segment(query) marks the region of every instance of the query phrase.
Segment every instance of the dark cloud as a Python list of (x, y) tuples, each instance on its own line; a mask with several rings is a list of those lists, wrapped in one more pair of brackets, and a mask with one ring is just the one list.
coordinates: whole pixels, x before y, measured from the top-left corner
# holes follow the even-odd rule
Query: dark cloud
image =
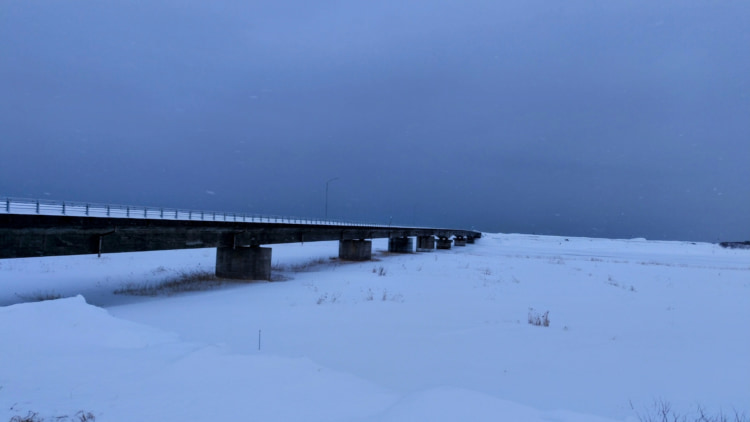
[(746, 2), (664, 1), (565, 2), (425, 1), (338, 2), (150, 1), (66, 2), (5, 0), (0, 9), (0, 193), (7, 195), (322, 217), (326, 180), (339, 176), (330, 186), (330, 216), (353, 219), (569, 235), (701, 240), (746, 239), (750, 234), (750, 123), (750, 33), (747, 28), (750, 8)]

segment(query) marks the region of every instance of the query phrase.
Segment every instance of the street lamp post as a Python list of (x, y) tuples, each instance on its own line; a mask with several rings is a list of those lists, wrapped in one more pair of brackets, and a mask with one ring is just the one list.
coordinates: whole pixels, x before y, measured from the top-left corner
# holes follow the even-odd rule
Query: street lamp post
[(327, 180), (326, 183), (325, 203), (325, 218), (327, 221), (328, 217), (328, 197), (329, 187), (329, 183), (338, 179), (340, 178), (338, 177), (334, 177), (334, 178)]

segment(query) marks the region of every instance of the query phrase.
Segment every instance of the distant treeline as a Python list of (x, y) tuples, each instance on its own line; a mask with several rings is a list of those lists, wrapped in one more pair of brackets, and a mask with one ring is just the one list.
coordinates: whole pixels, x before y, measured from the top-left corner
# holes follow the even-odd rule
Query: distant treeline
[(745, 241), (743, 242), (721, 242), (720, 245), (721, 247), (735, 249), (750, 249), (750, 241)]

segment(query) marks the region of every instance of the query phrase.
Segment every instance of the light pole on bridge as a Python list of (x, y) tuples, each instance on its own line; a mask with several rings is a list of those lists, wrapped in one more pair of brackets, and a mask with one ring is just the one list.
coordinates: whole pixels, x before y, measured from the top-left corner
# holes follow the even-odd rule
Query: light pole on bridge
[(339, 177), (335, 177), (326, 181), (325, 201), (325, 218), (327, 221), (328, 217), (328, 201), (329, 183), (331, 182), (339, 179)]

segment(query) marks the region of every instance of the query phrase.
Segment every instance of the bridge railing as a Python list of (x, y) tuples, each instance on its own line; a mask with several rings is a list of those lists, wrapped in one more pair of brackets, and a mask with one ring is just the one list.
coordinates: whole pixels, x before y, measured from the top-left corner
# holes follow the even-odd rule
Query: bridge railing
[(170, 220), (240, 222), (257, 223), (274, 223), (289, 224), (388, 227), (389, 225), (331, 219), (315, 219), (283, 216), (220, 212), (156, 207), (117, 205), (63, 201), (29, 199), (4, 197), (0, 199), (0, 214), (26, 214), (101, 217), (106, 218), (153, 219)]

